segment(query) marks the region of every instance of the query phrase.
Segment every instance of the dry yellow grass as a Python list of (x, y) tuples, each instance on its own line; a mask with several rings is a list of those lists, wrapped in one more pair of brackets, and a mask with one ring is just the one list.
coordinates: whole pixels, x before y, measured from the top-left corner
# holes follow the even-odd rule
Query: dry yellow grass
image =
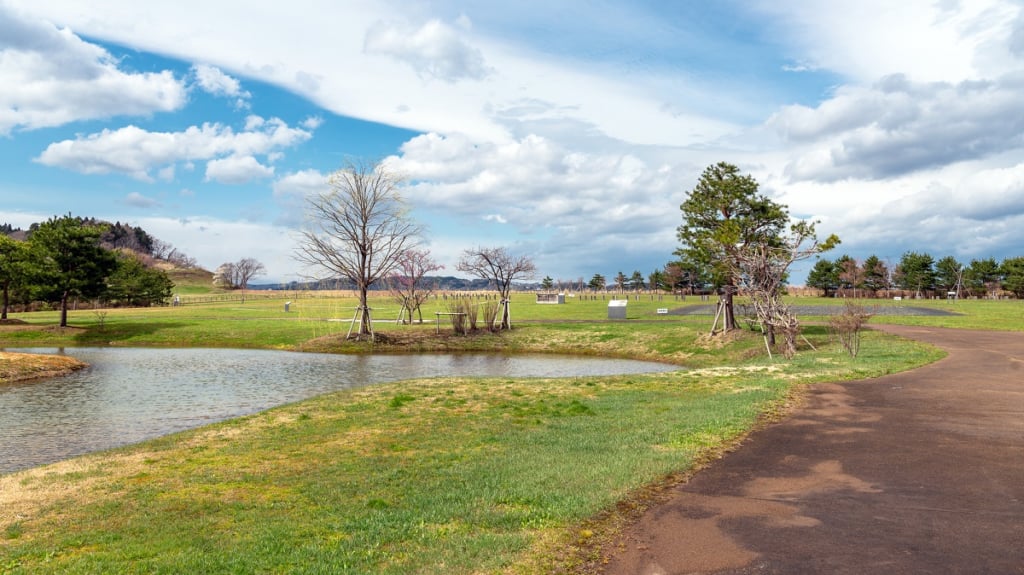
[(22, 353), (0, 352), (0, 384), (8, 383), (25, 380), (60, 376), (85, 367), (85, 363), (73, 358), (65, 356), (29, 354)]

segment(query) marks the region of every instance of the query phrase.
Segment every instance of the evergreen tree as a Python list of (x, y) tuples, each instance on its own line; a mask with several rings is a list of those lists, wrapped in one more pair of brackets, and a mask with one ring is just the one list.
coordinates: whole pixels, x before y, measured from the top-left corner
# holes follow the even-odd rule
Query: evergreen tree
[(1000, 266), (993, 257), (979, 260), (972, 260), (964, 273), (964, 281), (968, 288), (975, 292), (985, 293), (987, 295), (995, 292), (1000, 285), (1001, 279), (1001, 273)]
[(1001, 275), (1003, 276), (1002, 287), (1011, 292), (1019, 299), (1024, 298), (1024, 257), (1006, 258), (1000, 266)]
[(886, 265), (876, 255), (872, 255), (865, 259), (862, 265), (863, 273), (863, 284), (866, 289), (876, 291), (889, 288), (889, 283), (888, 278), (889, 274)]
[(100, 295), (106, 289), (105, 280), (117, 265), (113, 253), (100, 247), (100, 238), (105, 229), (102, 225), (92, 224), (69, 214), (61, 217), (55, 217), (35, 227), (28, 240), (38, 249), (42, 259), (40, 266), (47, 279), (46, 283), (60, 300), (60, 327), (67, 327), (68, 299), (74, 295), (93, 297)]
[(0, 290), (2, 290), (2, 308), (0, 308), (0, 319), (4, 320), (8, 319), (8, 312), (11, 290), (26, 284), (31, 263), (30, 253), (27, 245), (23, 242), (12, 239), (5, 235), (0, 235)]
[(936, 287), (941, 290), (947, 292), (958, 291), (961, 286), (962, 276), (964, 270), (963, 265), (952, 256), (946, 256), (934, 263)]
[(117, 266), (107, 279), (107, 288), (104, 297), (113, 302), (130, 306), (148, 306), (165, 303), (171, 297), (174, 284), (163, 270), (146, 267), (136, 255), (130, 253), (117, 255)]
[(824, 297), (830, 297), (830, 290), (835, 291), (839, 285), (839, 276), (835, 262), (824, 258), (819, 258), (807, 276), (806, 285), (812, 287), (823, 290)]
[(903, 254), (897, 269), (898, 285), (905, 290), (912, 290), (920, 297), (925, 291), (933, 289), (935, 281), (934, 259), (929, 254), (910, 251)]
[(630, 277), (628, 281), (631, 289), (637, 291), (645, 289), (645, 284), (644, 279), (642, 274), (639, 270), (635, 270)]
[(734, 273), (739, 268), (737, 256), (740, 251), (754, 244), (776, 245), (788, 222), (786, 207), (759, 194), (757, 182), (750, 176), (741, 174), (736, 166), (722, 162), (705, 168), (697, 184), (680, 207), (684, 221), (676, 232), (682, 245), (676, 252), (677, 256), (711, 270), (716, 284), (724, 287), (725, 320), (727, 329), (736, 329), (732, 300), (736, 289)]
[(666, 284), (666, 276), (662, 270), (655, 269), (651, 273), (648, 278), (650, 288), (653, 290), (661, 290), (670, 291), (671, 287)]

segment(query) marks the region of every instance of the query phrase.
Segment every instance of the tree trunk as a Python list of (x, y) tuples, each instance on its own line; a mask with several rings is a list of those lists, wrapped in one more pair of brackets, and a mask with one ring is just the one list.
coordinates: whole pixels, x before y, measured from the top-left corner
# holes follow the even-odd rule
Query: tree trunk
[(502, 316), (500, 325), (500, 329), (511, 329), (510, 314), (509, 305), (510, 307), (510, 298), (508, 294), (502, 294), (502, 300), (500, 304), (502, 307)]
[(9, 294), (9, 288), (8, 283), (4, 283), (3, 288), (3, 292), (2, 311), (0, 311), (0, 320), (8, 320)]
[(366, 286), (361, 286), (359, 299), (361, 308), (360, 313), (360, 325), (358, 335), (359, 336), (372, 334), (370, 324), (371, 319), (370, 317), (369, 308), (367, 304), (368, 300), (368, 290)]
[(725, 315), (724, 322), (726, 331), (737, 329), (737, 326), (735, 318), (733, 302), (733, 297), (735, 290), (735, 285), (727, 284), (724, 288), (724, 300)]
[(60, 322), (59, 326), (63, 328), (67, 327), (67, 323), (68, 301), (69, 294), (66, 290), (62, 295), (61, 302), (61, 311)]

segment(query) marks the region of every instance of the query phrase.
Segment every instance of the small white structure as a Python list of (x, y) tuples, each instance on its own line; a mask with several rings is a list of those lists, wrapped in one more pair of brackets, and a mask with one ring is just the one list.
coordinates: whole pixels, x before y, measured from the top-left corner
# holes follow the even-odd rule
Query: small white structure
[(536, 303), (541, 304), (565, 304), (565, 293), (560, 293), (556, 294), (552, 293), (536, 293)]
[(608, 319), (626, 319), (626, 312), (628, 300), (611, 300), (608, 304)]

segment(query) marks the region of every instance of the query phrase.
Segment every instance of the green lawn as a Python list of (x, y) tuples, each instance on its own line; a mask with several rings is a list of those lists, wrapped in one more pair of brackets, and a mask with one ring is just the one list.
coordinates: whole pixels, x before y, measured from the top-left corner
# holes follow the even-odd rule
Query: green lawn
[[(711, 317), (660, 316), (656, 309), (700, 302), (630, 301), (627, 322), (585, 322), (605, 319), (607, 301), (573, 301), (561, 306), (535, 304), (519, 295), (513, 305), (514, 331), (500, 336), (431, 338), (436, 327), (377, 323), (378, 333), (411, 336), (417, 349), (477, 349), (581, 353), (659, 359), (688, 366), (688, 370), (660, 374), (559, 379), (456, 378), (417, 379), (334, 394), (125, 448), (0, 477), (0, 573), (569, 573), (623, 520), (619, 511), (644, 502), (651, 489), (713, 458), (763, 419), (781, 412), (805, 383), (874, 377), (931, 362), (942, 354), (933, 349), (876, 332), (866, 332), (858, 359), (851, 359), (834, 344), (823, 326), (808, 326), (806, 335), (817, 351), (805, 346), (793, 361), (768, 360), (759, 336), (746, 331), (724, 339), (707, 337)], [(0, 328), (0, 345), (209, 345), (368, 351), (371, 345), (341, 342), (351, 319), (351, 300), (282, 295), (277, 299), (153, 309), (72, 312), (70, 330)], [(1024, 327), (1020, 302), (961, 302), (962, 317), (926, 319), (957, 327)], [(54, 323), (54, 313), (16, 316), (39, 328)], [(376, 345), (374, 351), (395, 351), (398, 345)], [(387, 301), (373, 303), (386, 317)]]

